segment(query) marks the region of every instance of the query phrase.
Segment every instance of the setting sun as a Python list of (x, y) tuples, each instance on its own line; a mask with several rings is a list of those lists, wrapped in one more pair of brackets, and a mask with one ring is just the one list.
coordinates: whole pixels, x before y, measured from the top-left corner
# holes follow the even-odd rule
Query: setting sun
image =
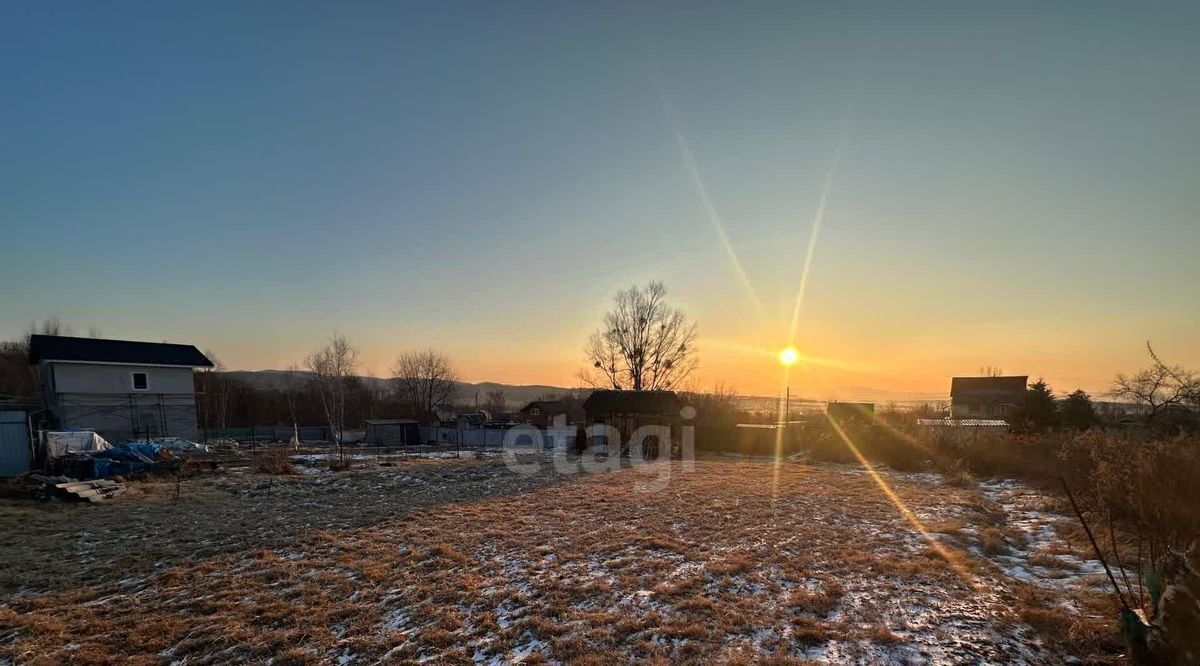
[(779, 352), (779, 362), (785, 366), (791, 366), (799, 359), (799, 355), (796, 349), (792, 347), (788, 347)]

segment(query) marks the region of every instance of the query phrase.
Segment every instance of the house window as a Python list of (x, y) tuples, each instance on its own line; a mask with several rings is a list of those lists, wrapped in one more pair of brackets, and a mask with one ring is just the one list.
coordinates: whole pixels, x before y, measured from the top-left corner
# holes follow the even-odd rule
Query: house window
[(534, 416), (540, 415), (541, 411), (540, 408), (531, 408), (530, 413)]
[(148, 390), (148, 375), (144, 372), (133, 372), (131, 375), (132, 390)]

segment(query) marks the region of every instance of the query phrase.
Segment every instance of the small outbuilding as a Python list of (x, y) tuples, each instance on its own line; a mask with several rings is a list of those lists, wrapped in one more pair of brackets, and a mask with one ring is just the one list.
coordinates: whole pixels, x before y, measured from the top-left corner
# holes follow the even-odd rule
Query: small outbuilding
[(1028, 376), (1001, 376), (991, 377), (982, 376), (978, 377), (953, 377), (951, 387), (951, 416), (955, 419), (1009, 419), (1024, 402)]
[(378, 446), (400, 446), (421, 444), (420, 430), (418, 421), (409, 419), (384, 419), (380, 420), (365, 420), (366, 427), (364, 440), (366, 444)]
[(604, 424), (614, 427), (620, 434), (622, 452), (627, 451), (634, 434), (640, 427), (650, 425), (670, 427), (670, 442), (647, 441), (645, 455), (649, 457), (656, 457), (659, 445), (670, 445), (674, 451), (681, 442), (681, 429), (683, 403), (674, 391), (596, 390), (582, 403), (587, 425)]
[(521, 422), (544, 428), (554, 425), (559, 422), (570, 423), (576, 423), (584, 418), (584, 413), (579, 407), (577, 401), (569, 401), (562, 399), (552, 399), (548, 400), (535, 400), (530, 402), (519, 411)]
[(19, 475), (29, 471), (32, 467), (33, 457), (33, 450), (31, 446), (27, 426), (27, 413), (23, 411), (7, 410), (0, 406), (0, 477), (5, 477)]

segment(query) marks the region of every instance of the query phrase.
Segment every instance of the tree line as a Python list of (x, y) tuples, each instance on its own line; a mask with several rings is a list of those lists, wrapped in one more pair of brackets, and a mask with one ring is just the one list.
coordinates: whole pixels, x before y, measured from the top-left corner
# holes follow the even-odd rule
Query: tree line
[(1147, 350), (1150, 361), (1146, 367), (1131, 375), (1121, 373), (1116, 376), (1107, 395), (1135, 408), (1131, 414), (1119, 409), (1100, 410), (1086, 391), (1077, 390), (1060, 399), (1056, 399), (1053, 391), (1042, 378), (1028, 386), (1023, 403), (1011, 419), (1014, 430), (1027, 433), (1059, 428), (1085, 430), (1102, 425), (1132, 421), (1166, 434), (1182, 431), (1200, 432), (1200, 373), (1177, 364), (1168, 364), (1161, 360), (1148, 341)]
[[(303, 359), (303, 365), (291, 365), (273, 387), (259, 387), (230, 375), (214, 352), (205, 352), (215, 367), (197, 373), (198, 411), (201, 428), (218, 430), (230, 427), (253, 425), (292, 426), (320, 424), (328, 427), (335, 440), (342, 441), (346, 430), (370, 419), (381, 418), (431, 419), (439, 409), (457, 407), (459, 376), (449, 358), (434, 349), (400, 353), (392, 368), (392, 376), (385, 380), (357, 375), (359, 351), (344, 335), (335, 334)], [(488, 395), (493, 407), (507, 404), (502, 391), (493, 391)]]

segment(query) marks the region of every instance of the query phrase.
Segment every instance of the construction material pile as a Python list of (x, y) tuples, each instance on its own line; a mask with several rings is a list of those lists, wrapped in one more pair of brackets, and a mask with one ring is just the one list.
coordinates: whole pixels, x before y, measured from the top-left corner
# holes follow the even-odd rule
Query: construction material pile
[(118, 476), (127, 476), (140, 473), (161, 474), (171, 474), (179, 469), (181, 458), (175, 452), (176, 450), (154, 440), (126, 442), (100, 450), (73, 452), (52, 460), (50, 466), (52, 471), (57, 474), (79, 478), (104, 478)]
[(42, 484), (41, 490), (43, 497), (85, 501), (93, 503), (101, 502), (116, 496), (125, 490), (125, 486), (121, 483), (112, 480), (102, 479), (80, 481), (73, 478), (62, 476), (46, 476), (38, 474), (31, 474), (27, 477)]

